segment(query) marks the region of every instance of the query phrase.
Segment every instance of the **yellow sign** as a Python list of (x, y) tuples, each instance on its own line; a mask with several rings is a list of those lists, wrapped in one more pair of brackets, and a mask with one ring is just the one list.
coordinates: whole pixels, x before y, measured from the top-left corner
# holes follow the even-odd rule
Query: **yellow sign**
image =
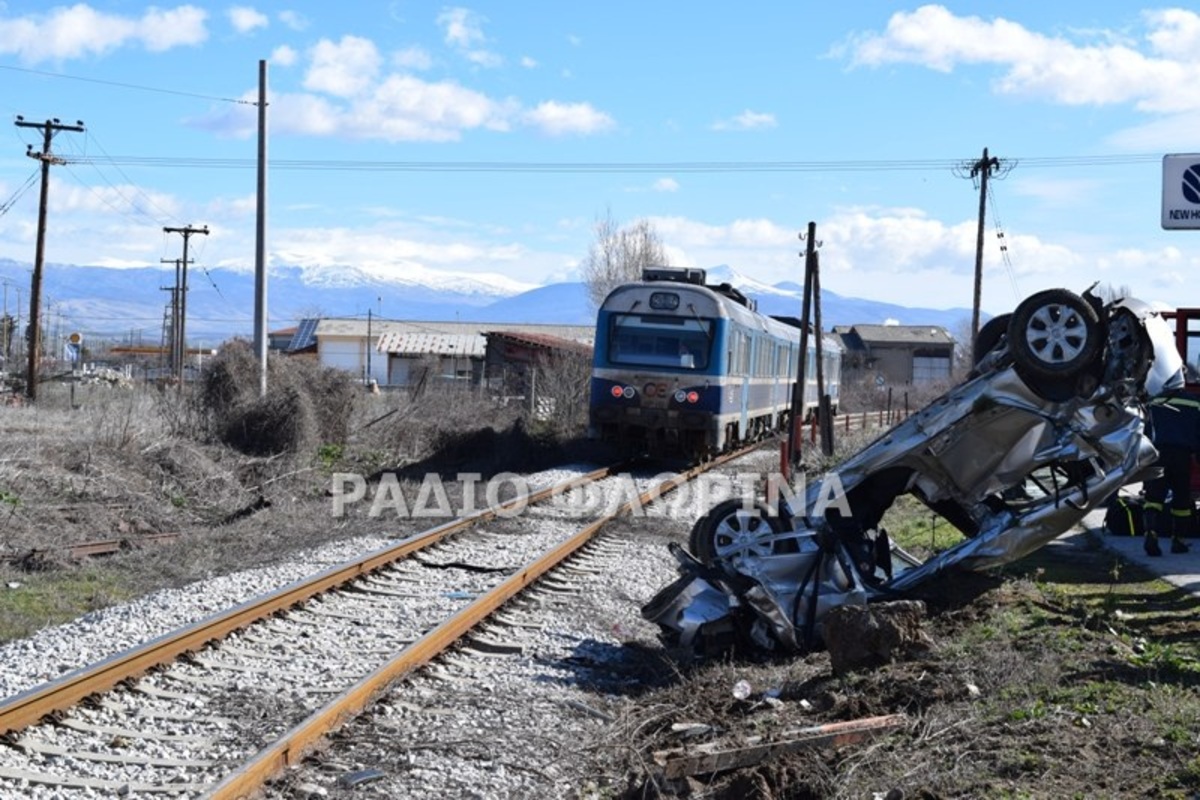
[(82, 334), (78, 332), (72, 332), (68, 337), (68, 342), (77, 345), (82, 343), (83, 339)]

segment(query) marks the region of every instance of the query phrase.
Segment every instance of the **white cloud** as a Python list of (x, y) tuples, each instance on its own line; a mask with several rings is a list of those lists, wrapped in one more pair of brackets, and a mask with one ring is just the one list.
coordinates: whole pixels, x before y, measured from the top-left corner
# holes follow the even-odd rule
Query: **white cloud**
[(310, 66), (304, 82), (304, 88), (343, 97), (348, 97), (359, 94), (368, 88), (377, 75), (381, 62), (381, 57), (373, 42), (367, 39), (346, 35), (337, 44), (329, 40), (322, 40), (312, 49)]
[(533, 69), (539, 67), (538, 61), (529, 56), (523, 56), (519, 61), (521, 67), (528, 69)]
[(912, 12), (898, 12), (891, 17), (884, 32), (858, 36), (849, 43), (852, 64), (874, 66), (896, 63), (912, 63), (948, 73), (960, 65), (995, 65), (1005, 70), (992, 86), (998, 93), (1044, 99), (1067, 105), (1103, 105), (1127, 103), (1144, 112), (1169, 113), (1200, 109), (1200, 65), (1193, 56), (1200, 37), (1200, 15), (1181, 9), (1144, 14), (1146, 53), (1115, 33), (1090, 34), (1095, 41), (1078, 43), (1067, 38), (1041, 35), (1003, 18), (958, 17), (942, 5), (925, 5)]
[(248, 33), (258, 28), (266, 28), (269, 24), (269, 18), (252, 7), (242, 6), (231, 7), (227, 12), (228, 17), (235, 30), (240, 33)]
[(614, 127), (615, 123), (609, 115), (596, 109), (588, 103), (560, 103), (556, 101), (547, 101), (526, 112), (524, 116), (527, 123), (550, 135), (589, 134), (606, 131)]
[(652, 187), (654, 191), (661, 192), (676, 192), (680, 187), (679, 183), (675, 180), (671, 178), (662, 178), (655, 181)]
[(270, 63), (283, 67), (295, 66), (300, 56), (291, 46), (283, 45), (273, 50), (269, 59)]
[(433, 65), (433, 60), (430, 54), (423, 48), (415, 45), (395, 52), (390, 59), (394, 65), (402, 69), (409, 69), (422, 71), (430, 69)]
[(285, 10), (278, 13), (278, 19), (287, 27), (296, 31), (301, 31), (305, 29), (309, 26), (308, 20), (299, 13), (293, 10)]
[(773, 114), (755, 112), (747, 110), (727, 120), (719, 120), (711, 126), (713, 130), (723, 131), (730, 130), (757, 130), (777, 127), (777, 120)]
[(14, 55), (24, 63), (36, 63), (48, 60), (65, 60), (105, 54), (126, 45), (137, 44), (152, 52), (164, 51), (177, 46), (195, 45), (207, 40), (206, 11), (187, 5), (166, 10), (150, 7), (140, 19), (104, 13), (81, 3), (70, 7), (59, 7), (46, 14), (0, 20), (0, 54)]
[(482, 31), (482, 23), (486, 20), (468, 9), (460, 7), (446, 8), (435, 20), (443, 29), (445, 42), (453, 47), (461, 49), (469, 49), (477, 43), (483, 42), (485, 37)]
[(482, 67), (493, 68), (503, 64), (503, 58), (497, 54), (479, 46), (487, 41), (482, 28), (487, 19), (468, 9), (460, 7), (446, 8), (435, 20), (443, 29), (445, 43), (459, 52), (470, 62)]

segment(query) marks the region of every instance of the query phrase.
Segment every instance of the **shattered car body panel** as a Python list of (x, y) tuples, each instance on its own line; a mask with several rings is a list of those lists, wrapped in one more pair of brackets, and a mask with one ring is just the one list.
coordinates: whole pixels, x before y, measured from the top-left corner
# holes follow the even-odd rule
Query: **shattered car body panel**
[[(727, 502), (696, 522), (689, 553), (674, 547), (682, 576), (644, 607), (643, 615), (658, 624), (666, 642), (711, 653), (747, 640), (758, 648), (803, 651), (820, 642), (822, 620), (831, 608), (895, 598), (948, 570), (980, 571), (1008, 564), (1044, 546), (1102, 504), (1123, 485), (1142, 478), (1158, 456), (1144, 430), (1144, 402), (1176, 379), (1182, 365), (1166, 323), (1149, 306), (1130, 298), (1105, 305), (1092, 296), (1051, 289), (1028, 298), (1003, 320), (1004, 333), (981, 353), (969, 378), (862, 449), (834, 471), (845, 502), (823, 504), (824, 481), (807, 486), (803, 496), (779, 504), (779, 515), (751, 532)], [(901, 494), (912, 494), (958, 529), (965, 540), (922, 563), (892, 543), (879, 525), (885, 512)], [(759, 502), (753, 513), (764, 514), (768, 506)]]

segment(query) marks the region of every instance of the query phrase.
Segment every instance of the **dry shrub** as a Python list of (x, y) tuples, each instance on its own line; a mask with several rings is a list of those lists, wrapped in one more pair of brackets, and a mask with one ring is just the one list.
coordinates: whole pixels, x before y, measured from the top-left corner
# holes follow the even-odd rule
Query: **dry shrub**
[(318, 428), (311, 400), (294, 387), (284, 387), (265, 396), (246, 401), (227, 418), (220, 437), (223, 442), (246, 454), (255, 455), (273, 455), (286, 452), (300, 452), (317, 444)]
[(266, 397), (259, 397), (260, 370), (257, 359), (249, 343), (236, 339), (206, 364), (193, 399), (194, 417), (203, 434), (251, 455), (270, 455), (299, 452), (323, 444), (340, 444), (346, 440), (357, 387), (350, 373), (322, 366), (308, 359), (271, 355), (268, 360)]

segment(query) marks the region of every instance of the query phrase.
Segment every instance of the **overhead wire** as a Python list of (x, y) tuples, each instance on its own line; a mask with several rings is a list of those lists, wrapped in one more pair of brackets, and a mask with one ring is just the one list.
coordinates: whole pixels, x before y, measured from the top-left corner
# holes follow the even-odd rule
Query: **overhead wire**
[[(268, 165), (272, 171), (337, 171), (478, 173), (577, 174), (645, 173), (649, 172), (702, 173), (880, 172), (893, 171), (949, 170), (962, 167), (962, 159), (919, 159), (820, 161), (674, 161), (652, 162), (413, 161), (272, 159)], [(1037, 169), (1077, 167), (1121, 166), (1161, 161), (1161, 154), (1121, 154), (1112, 155), (1040, 157), (1005, 159), (1006, 163)], [(106, 163), (130, 166), (218, 169), (249, 169), (258, 167), (254, 158), (216, 158), (149, 156), (106, 156)], [(89, 163), (99, 159), (88, 158)]]
[(0, 69), (58, 79), (75, 81), (164, 94), (238, 104), (258, 105), (256, 101), (247, 100), (179, 90), (94, 78), (73, 75), (7, 65), (0, 65)]
[(40, 168), (36, 168), (25, 181), (4, 204), (0, 205), (0, 216), (6, 214), (12, 207), (36, 181), (40, 172)]
[(992, 212), (992, 219), (1002, 259), (1014, 293), (1014, 300), (1018, 302), (1022, 299), (1011, 257), (1009, 242), (1000, 220), (993, 184), (989, 183), (987, 187), (987, 200)]

